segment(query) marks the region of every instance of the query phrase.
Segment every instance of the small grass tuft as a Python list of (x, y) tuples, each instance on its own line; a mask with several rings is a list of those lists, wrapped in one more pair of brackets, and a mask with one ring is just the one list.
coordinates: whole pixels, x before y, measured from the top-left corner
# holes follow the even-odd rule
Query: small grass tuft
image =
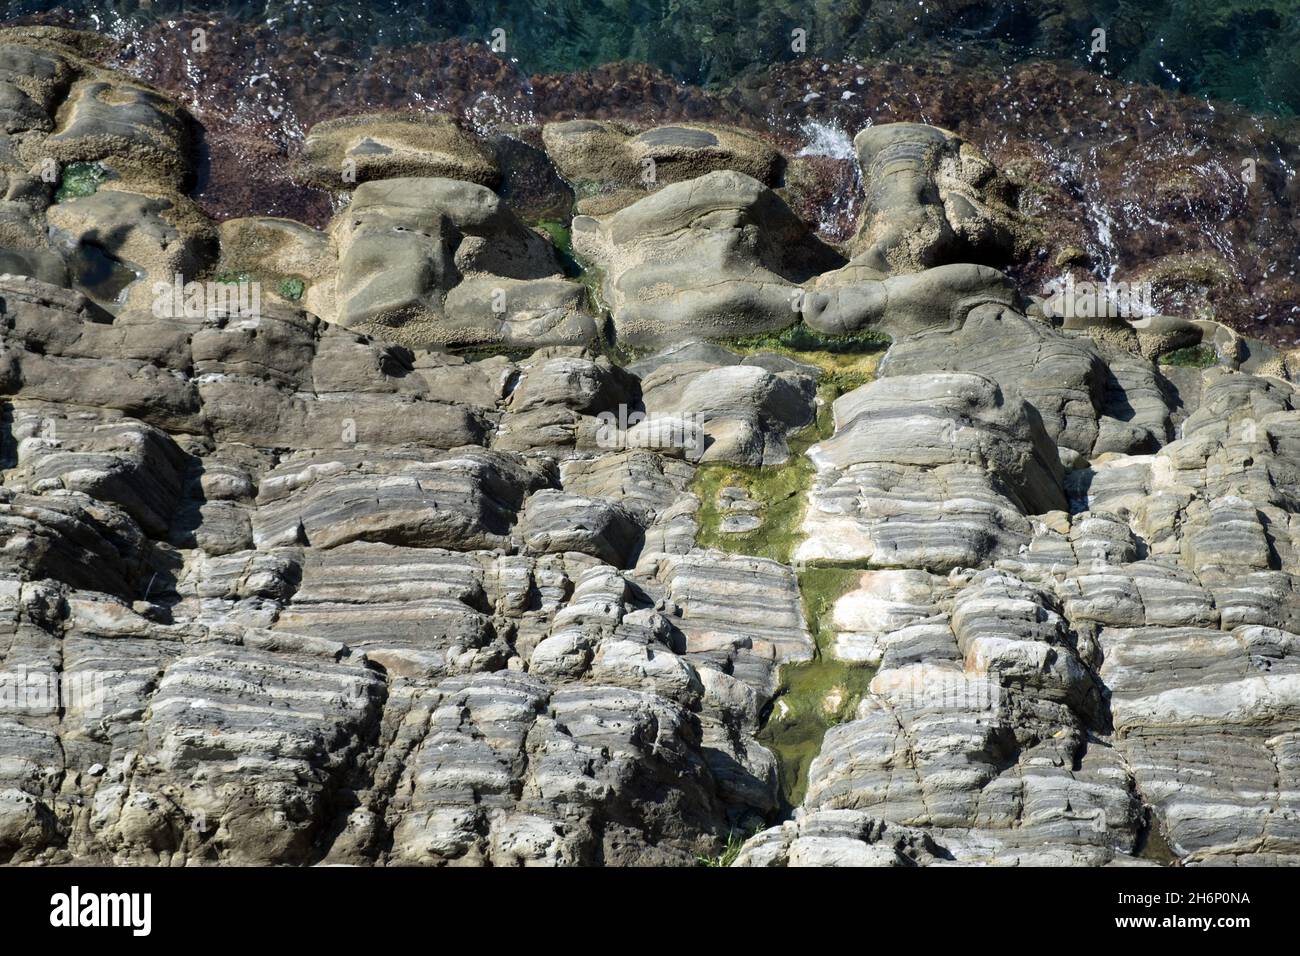
[(730, 867), (738, 857), (747, 837), (736, 831), (732, 831), (722, 852), (715, 856), (697, 856), (696, 861), (699, 866), (711, 868), (717, 868)]

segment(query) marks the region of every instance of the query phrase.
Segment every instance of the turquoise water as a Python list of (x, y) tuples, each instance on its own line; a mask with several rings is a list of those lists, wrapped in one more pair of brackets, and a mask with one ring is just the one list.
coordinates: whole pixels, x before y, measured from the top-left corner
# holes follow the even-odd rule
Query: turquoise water
[(528, 73), (568, 72), (626, 59), (650, 64), (687, 83), (724, 85), (749, 71), (805, 56), (825, 61), (890, 56), (913, 61), (938, 51), (974, 62), (1013, 63), (1036, 58), (1072, 60), (1106, 75), (1239, 104), (1254, 111), (1300, 115), (1300, 0), (1019, 0), (1013, 3), (948, 0), (882, 3), (869, 0), (817, 3), (798, 0), (520, 0), (505, 2), (457, 0), (372, 0), (366, 3), (311, 0), (231, 0), (207, 3), (176, 0), (0, 0), (6, 18), (67, 10), (79, 24), (98, 29), (179, 15), (224, 15), (248, 21), (272, 22), (278, 30), (322, 41), (333, 38), (366, 47), (430, 43), (454, 37), (496, 42)]

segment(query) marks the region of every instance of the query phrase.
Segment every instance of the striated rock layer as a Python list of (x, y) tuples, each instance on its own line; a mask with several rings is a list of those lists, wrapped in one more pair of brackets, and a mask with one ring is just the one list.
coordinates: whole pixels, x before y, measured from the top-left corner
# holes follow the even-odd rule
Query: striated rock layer
[[(996, 269), (1021, 254), (1027, 219), (989, 162), (952, 133), (913, 124), (878, 124), (857, 138), (867, 194), (857, 235), (841, 250), (815, 237), (778, 191), (785, 162), (775, 147), (739, 131), (697, 123), (639, 131), (590, 119), (549, 126), (534, 159), (582, 197), (572, 250), (513, 211), (491, 153), (448, 119), (365, 115), (316, 128), (299, 163), (304, 178), (348, 187), (329, 231), (268, 217), (213, 224), (191, 202), (193, 121), (176, 103), (92, 64), (76, 34), (39, 32), (0, 36), (0, 265), (0, 862), (684, 865), (727, 851), (741, 865), (1300, 863), (1300, 402), (1296, 359), (1208, 322), (1057, 319)], [(890, 339), (873, 381), (854, 357)], [(1192, 345), (1211, 367), (1159, 364)]]

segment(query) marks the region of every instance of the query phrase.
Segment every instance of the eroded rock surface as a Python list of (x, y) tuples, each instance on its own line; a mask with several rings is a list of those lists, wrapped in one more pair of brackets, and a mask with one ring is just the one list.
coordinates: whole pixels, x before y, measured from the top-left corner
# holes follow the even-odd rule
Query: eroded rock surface
[(342, 190), (370, 180), (415, 176), (452, 178), (487, 185), (494, 185), (500, 175), (489, 152), (445, 114), (405, 114), (396, 113), (351, 116), (319, 123), (308, 132), (298, 167), (298, 178), (327, 189)]
[[(269, 216), (212, 224), (187, 199), (194, 121), (166, 98), (90, 64), (64, 33), (0, 36), (0, 863), (691, 864), (739, 843), (739, 865), (1300, 863), (1300, 668), (1300, 406), (1293, 359), (1201, 321), (1063, 322), (994, 267), (1020, 255), (1028, 230), (1000, 174), (950, 133), (922, 126), (874, 126), (857, 137), (868, 192), (857, 237), (841, 251), (821, 242), (779, 196), (781, 155), (754, 135), (690, 124), (638, 130), (587, 119), (547, 126), (530, 160), (573, 183), (587, 214), (572, 223), (577, 264), (560, 255), (559, 233), (524, 223), (497, 191), (494, 154), (443, 119), (361, 116), (316, 127), (301, 165), (319, 183), (355, 165), (356, 185), (327, 233)], [(157, 309), (154, 284), (260, 282), (260, 304), (201, 294), (197, 308)], [(1158, 360), (1187, 345), (1209, 346), (1213, 367), (1171, 368)], [(877, 372), (852, 362), (870, 332), (892, 340)]]
[(574, 220), (574, 250), (594, 261), (604, 272), (602, 295), (608, 304), (619, 338), (631, 345), (666, 344), (692, 336), (727, 337), (779, 330), (795, 324), (802, 304), (801, 284), (842, 262), (838, 254), (816, 238), (773, 191), (744, 173), (724, 170), (669, 185), (630, 206), (600, 218), (583, 216)]
[[(1, 846), (8, 862), (79, 859), (155, 862), (690, 863), (739, 826), (754, 828), (778, 805), (774, 756), (753, 739), (782, 662), (807, 658), (811, 648), (793, 572), (780, 564), (693, 551), (693, 469), (678, 447), (601, 447), (594, 416), (640, 402), (642, 379), (583, 349), (542, 350), (522, 363), (415, 354), (284, 307), (163, 323), (141, 312), (97, 313), (83, 295), (26, 278), (0, 279), (5, 365), (3, 657), (8, 785)], [(584, 440), (537, 442), (537, 415), (587, 423)]]
[(664, 186), (696, 178), (717, 170), (733, 170), (771, 186), (777, 186), (785, 163), (779, 152), (751, 133), (709, 124), (687, 124), (657, 127), (639, 132), (616, 123), (584, 119), (546, 124), (542, 132), (545, 148), (558, 171), (574, 188), (579, 213), (597, 216), (615, 211)]
[(860, 132), (853, 141), (866, 183), (866, 200), (857, 235), (852, 242), (855, 261), (884, 272), (909, 272), (953, 262), (974, 262), (998, 265), (1011, 261), (1018, 237), (1019, 219), (1013, 208), (1013, 189), (989, 161), (951, 132), (913, 122), (876, 125)]
[[(830, 656), (877, 670), (852, 719), (830, 728), (811, 767), (806, 796), (791, 823), (750, 840), (740, 860), (771, 865), (860, 860), (883, 864), (926, 862), (904, 829), (882, 846), (876, 827), (920, 828), (934, 844), (934, 855), (955, 862), (1090, 864), (1133, 862), (1286, 863), (1300, 858), (1287, 770), (1296, 732), (1293, 676), (1296, 615), (1294, 385), (1221, 367), (1199, 372), (1194, 408), (1174, 404), (1193, 395), (1164, 380), (1161, 370), (1106, 342), (1064, 333), (1002, 309), (971, 313), (961, 331), (924, 333), (896, 341), (881, 369), (886, 376), (837, 400), (835, 436), (811, 450), (819, 469), (810, 496), (800, 557), (850, 561), (865, 570), (832, 606)], [(1027, 365), (1016, 345), (1031, 332), (1039, 356), (1058, 355), (1079, 369), (1073, 400), (1069, 377), (1048, 384), (1044, 357)], [(1002, 390), (1024, 397), (1020, 420), (995, 398)], [(1104, 444), (1112, 420), (1130, 426), (1119, 444)], [(966, 404), (976, 393), (989, 395), (999, 415)], [(947, 335), (964, 337), (960, 350), (939, 344)], [(831, 810), (863, 816), (826, 819)]]
[(444, 178), (399, 178), (371, 181), (357, 187), (349, 207), (334, 221), (333, 232), (339, 251), (336, 297), (339, 324), (413, 345), (529, 345), (582, 343), (595, 337), (595, 323), (586, 309), (584, 287), (564, 277), (552, 245), (542, 236), (524, 226), (487, 187)]

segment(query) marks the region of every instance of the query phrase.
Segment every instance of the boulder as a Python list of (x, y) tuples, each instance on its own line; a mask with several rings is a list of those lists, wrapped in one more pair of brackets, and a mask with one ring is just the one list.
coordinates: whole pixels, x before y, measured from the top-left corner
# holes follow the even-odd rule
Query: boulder
[(720, 338), (751, 335), (783, 329), (797, 322), (801, 305), (801, 283), (842, 263), (839, 255), (815, 237), (772, 190), (745, 173), (722, 170), (670, 185), (619, 211), (597, 218), (582, 215), (573, 221), (574, 250), (603, 271), (602, 296), (609, 307), (619, 340), (631, 346), (665, 345), (687, 338)]
[(100, 162), (132, 181), (177, 189), (183, 188), (193, 174), (190, 159), (190, 119), (185, 111), (160, 93), (132, 83), (88, 78), (74, 84), (60, 113), (60, 125), (36, 148), (41, 156), (48, 156), (64, 164), (76, 162)]
[(855, 137), (854, 144), (863, 176), (866, 195), (857, 233), (850, 244), (854, 261), (885, 273), (912, 272), (957, 261), (1005, 265), (1025, 239), (1025, 227), (1014, 208), (1014, 191), (994, 166), (973, 147), (949, 131), (916, 123), (893, 123), (870, 126)]
[(441, 346), (576, 344), (591, 340), (597, 329), (585, 306), (585, 289), (564, 277), (552, 245), (538, 233), (528, 229), (486, 187), (442, 178), (400, 178), (364, 183), (357, 187), (350, 206), (336, 218), (331, 228), (340, 256), (336, 283), (337, 321), (346, 327), (410, 345)]
[(747, 175), (768, 186), (777, 186), (785, 163), (777, 151), (750, 132), (709, 124), (686, 123), (652, 128), (639, 132), (614, 122), (584, 119), (548, 123), (541, 131), (546, 151), (563, 177), (572, 185), (578, 199), (578, 212), (588, 215), (604, 215), (634, 202), (643, 195), (673, 183), (686, 181), (720, 170), (730, 170)]
[(376, 113), (337, 118), (317, 123), (309, 131), (294, 169), (297, 180), (335, 192), (374, 180), (414, 177), (448, 178), (490, 186), (497, 182), (498, 171), (491, 155), (475, 138), (461, 129), (450, 115), (438, 113)]
[(798, 558), (863, 561), (875, 566), (907, 566), (939, 571), (978, 566), (995, 557), (1014, 554), (1032, 533), (1025, 515), (1065, 507), (1062, 473), (1055, 449), (1033, 407), (1020, 400), (1008, 401), (993, 381), (973, 374), (888, 377), (846, 394), (835, 402), (836, 434), (808, 452), (818, 469), (804, 523), (806, 538), (796, 551)]

